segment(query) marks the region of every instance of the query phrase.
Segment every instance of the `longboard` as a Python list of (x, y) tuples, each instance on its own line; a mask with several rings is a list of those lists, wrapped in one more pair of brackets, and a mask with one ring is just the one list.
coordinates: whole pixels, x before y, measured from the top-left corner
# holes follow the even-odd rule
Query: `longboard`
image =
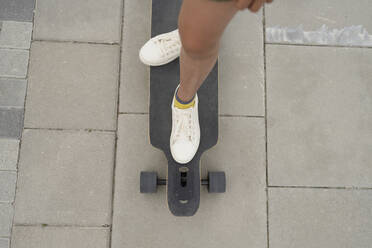
[[(195, 214), (198, 209), (200, 201), (200, 188), (202, 184), (209, 186), (209, 192), (225, 192), (225, 174), (222, 172), (209, 172), (209, 178), (204, 180), (200, 180), (200, 159), (204, 151), (216, 145), (218, 138), (218, 67), (217, 62), (198, 91), (199, 105), (199, 120), (201, 133), (199, 149), (193, 159), (187, 164), (179, 164), (173, 158), (170, 151), (170, 138), (172, 122), (171, 109), (171, 105), (175, 90), (180, 81), (179, 62), (179, 57), (177, 59), (165, 65), (150, 68), (150, 141), (153, 146), (162, 150), (168, 161), (168, 166), (167, 179), (159, 179), (155, 172), (141, 172), (141, 193), (157, 192), (154, 188), (154, 183), (167, 186), (167, 198), (170, 211), (176, 216), (191, 216)], [(152, 0), (152, 14), (151, 37), (171, 31), (177, 29), (178, 15), (183, 0)]]

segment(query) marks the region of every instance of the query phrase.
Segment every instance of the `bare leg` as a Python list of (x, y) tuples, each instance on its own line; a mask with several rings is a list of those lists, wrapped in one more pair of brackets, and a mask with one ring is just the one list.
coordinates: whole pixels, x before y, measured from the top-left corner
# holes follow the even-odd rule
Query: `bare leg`
[(179, 14), (178, 25), (182, 46), (180, 57), (180, 87), (178, 91), (178, 96), (181, 100), (186, 101), (190, 100), (195, 94), (206, 78), (216, 62), (218, 56), (219, 42), (224, 30), (230, 21), (239, 9), (235, 5), (233, 1), (223, 2), (217, 2), (209, 0), (184, 0)]

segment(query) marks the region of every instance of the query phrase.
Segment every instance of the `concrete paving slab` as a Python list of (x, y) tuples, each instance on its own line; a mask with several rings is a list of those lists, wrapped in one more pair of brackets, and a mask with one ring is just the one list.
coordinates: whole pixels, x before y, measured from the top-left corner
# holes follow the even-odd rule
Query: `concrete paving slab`
[(13, 230), (12, 241), (12, 248), (66, 248), (66, 247), (73, 248), (108, 248), (109, 240), (109, 235), (110, 233), (108, 228), (90, 228), (68, 227), (50, 227), (28, 226), (15, 226)]
[[(275, 31), (277, 39), (279, 39), (279, 25), (282, 31), (288, 28), (286, 37), (290, 43), (321, 44), (344, 45), (359, 45), (372, 46), (372, 15), (371, 17), (372, 6), (369, 0), (362, 0), (355, 2), (344, 0), (336, 0), (320, 1), (322, 0), (308, 1), (285, 0), (273, 2), (271, 5), (266, 5), (266, 27), (269, 34)], [(319, 39), (314, 39), (310, 37), (303, 37), (304, 33), (317, 30), (321, 32), (312, 32), (310, 36), (315, 36)], [(329, 29), (320, 29), (323, 24)], [(267, 41), (270, 41), (270, 35), (267, 35)], [(336, 35), (338, 37), (334, 40), (331, 38)], [(361, 26), (359, 27), (350, 28), (353, 26)], [(303, 32), (298, 28), (301, 26)], [(338, 30), (332, 32), (332, 29)]]
[(102, 45), (67, 43), (41, 42), (33, 42), (31, 49), (32, 54), (30, 62), (30, 71), (26, 104), (25, 123), (25, 127), (51, 128), (115, 130), (116, 126), (118, 76), (119, 52), (119, 47), (115, 45)]
[(23, 108), (24, 106), (25, 97), (27, 84), (27, 80), (23, 79), (10, 79), (0, 78), (0, 107), (14, 107)]
[(151, 37), (151, 1), (146, 1), (128, 0), (124, 2), (124, 15), (123, 30), (122, 51), (120, 97), (120, 112), (141, 112), (148, 113), (149, 109), (149, 92), (150, 68), (142, 63), (139, 59), (139, 50)]
[(0, 171), (0, 202), (7, 203), (11, 203), (14, 201), (15, 191), (16, 187), (17, 173), (12, 171)]
[(16, 170), (17, 166), (18, 155), (19, 145), (19, 140), (11, 139), (2, 139), (4, 138), (0, 139), (0, 170)]
[(21, 136), (22, 131), (23, 127), (23, 118), (24, 110), (19, 108), (1, 108), (0, 106), (0, 138), (10, 138), (19, 139)]
[(62, 1), (56, 0), (38, 0), (35, 12), (35, 20), (34, 39), (49, 40), (60, 40), (83, 41), (95, 42), (114, 43), (118, 43), (120, 40), (121, 14), (121, 0), (99, 1), (101, 0), (66, 0)]
[(219, 60), (219, 98), (220, 114), (239, 115), (264, 116), (264, 74), (263, 51), (263, 38), (262, 15), (262, 11), (254, 15), (248, 11), (239, 11), (229, 24), (225, 31), (221, 41)]
[(32, 31), (32, 22), (22, 22), (6, 21), (2, 21), (4, 22), (0, 22), (0, 47), (5, 48), (29, 49), (30, 47)]
[(13, 215), (13, 207), (11, 204), (1, 203), (0, 204), (0, 237), (3, 237), (10, 236), (11, 232), (12, 223)]
[(372, 50), (355, 48), (304, 47), (296, 46), (277, 46), (273, 45), (266, 48), (267, 62), (268, 134), (268, 151), (269, 185), (284, 185), (368, 187), (372, 187), (372, 169), (370, 165), (372, 150), (372, 88), (370, 83), (372, 76)]
[(39, 224), (43, 223), (57, 225), (73, 225), (96, 226), (108, 225), (111, 221), (111, 208), (112, 180), (114, 153), (114, 134), (102, 132), (58, 131), (44, 130), (24, 130), (20, 156), (16, 201), (15, 206), (15, 224)]
[(349, 190), (327, 189), (289, 189), (271, 188), (269, 191), (269, 243), (270, 247), (283, 248), (313, 248), (326, 247), (330, 248), (351, 247), (369, 247), (372, 241), (372, 226), (371, 222), (372, 216), (371, 206), (372, 202), (372, 191), (368, 190)]
[(7, 238), (0, 238), (0, 248), (9, 248), (10, 246), (10, 240)]
[(27, 21), (32, 22), (33, 18), (33, 13), (35, 2), (35, 0), (1, 0), (0, 5), (0, 20), (4, 20), (23, 21)]
[(29, 51), (25, 50), (9, 49), (0, 49), (0, 77), (6, 77), (25, 78), (27, 74), (28, 61), (29, 57)]
[(159, 188), (158, 194), (139, 194), (139, 176), (141, 170), (158, 171), (160, 176), (165, 177), (167, 162), (162, 152), (149, 144), (147, 115), (119, 115), (118, 148), (115, 181), (114, 217), (112, 239), (112, 247), (244, 247), (248, 244), (252, 247), (267, 247), (266, 228), (265, 159), (264, 120), (259, 118), (220, 118), (220, 139), (218, 144), (204, 155), (201, 162), (202, 174), (205, 175), (207, 170), (226, 170), (227, 182), (227, 192), (223, 194), (208, 194), (206, 188), (202, 189), (200, 208), (194, 217), (183, 218), (173, 216), (168, 209), (166, 200), (165, 187)]

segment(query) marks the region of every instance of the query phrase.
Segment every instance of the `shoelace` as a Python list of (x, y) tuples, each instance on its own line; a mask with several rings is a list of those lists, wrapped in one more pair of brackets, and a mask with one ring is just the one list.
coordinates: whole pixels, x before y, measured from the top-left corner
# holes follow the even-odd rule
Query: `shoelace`
[(154, 43), (158, 43), (158, 47), (159, 47), (163, 55), (168, 55), (170, 51), (171, 52), (174, 53), (181, 45), (181, 43), (179, 39), (175, 37), (170, 37), (164, 38), (160, 37), (154, 41), (156, 42)]
[(192, 108), (188, 108), (190, 109), (175, 109), (176, 119), (175, 133), (177, 138), (181, 139), (185, 139), (191, 142), (192, 142), (193, 138), (193, 132), (192, 113)]

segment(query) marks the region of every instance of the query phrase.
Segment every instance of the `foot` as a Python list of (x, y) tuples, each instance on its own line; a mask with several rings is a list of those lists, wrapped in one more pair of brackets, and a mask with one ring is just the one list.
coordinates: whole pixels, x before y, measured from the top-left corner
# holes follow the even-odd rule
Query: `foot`
[(163, 65), (168, 63), (180, 56), (181, 47), (181, 43), (178, 30), (177, 28), (176, 30), (156, 36), (147, 41), (140, 50), (139, 55), (140, 60), (146, 65), (155, 66)]
[(175, 95), (172, 102), (172, 129), (170, 139), (170, 147), (171, 153), (175, 161), (179, 163), (184, 164), (190, 162), (196, 153), (198, 149), (200, 140), (200, 129), (198, 115), (198, 98), (196, 94), (194, 98), (190, 103), (184, 104), (180, 103), (176, 98), (178, 87), (177, 87)]

